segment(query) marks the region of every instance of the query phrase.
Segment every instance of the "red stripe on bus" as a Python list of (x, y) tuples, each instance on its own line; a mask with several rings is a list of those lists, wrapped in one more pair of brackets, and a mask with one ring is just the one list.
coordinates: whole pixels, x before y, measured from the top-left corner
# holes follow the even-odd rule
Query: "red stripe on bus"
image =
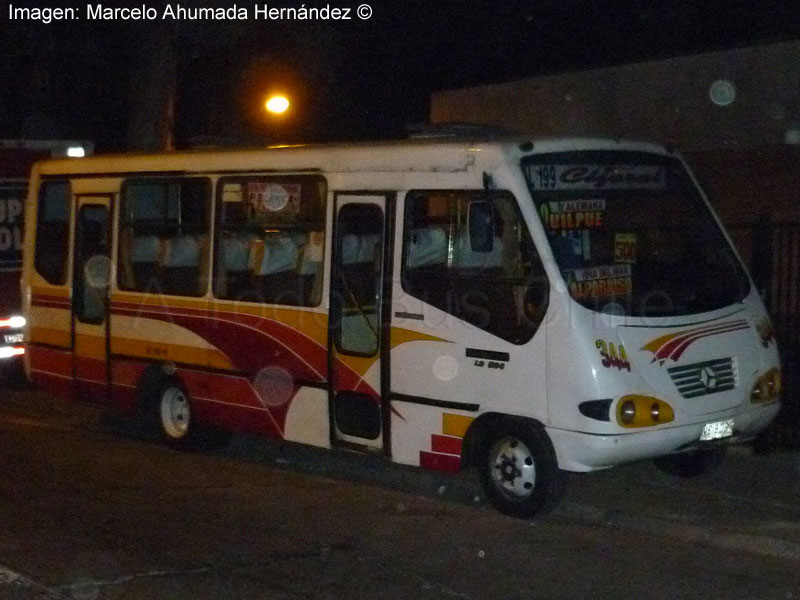
[(434, 470), (451, 473), (457, 473), (460, 469), (460, 457), (448, 454), (439, 454), (431, 452), (420, 451), (420, 466), (424, 468)]
[(436, 434), (431, 435), (431, 447), (433, 452), (449, 454), (460, 456), (462, 449), (462, 439), (457, 437), (447, 436)]
[(72, 354), (71, 350), (59, 350), (34, 344), (29, 344), (27, 348), (30, 363), (35, 368), (39, 368), (52, 374), (72, 378)]

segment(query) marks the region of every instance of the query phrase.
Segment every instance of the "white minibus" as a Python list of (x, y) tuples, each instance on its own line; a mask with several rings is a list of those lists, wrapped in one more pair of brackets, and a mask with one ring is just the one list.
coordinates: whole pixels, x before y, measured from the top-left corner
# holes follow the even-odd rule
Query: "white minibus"
[(449, 472), (477, 466), (488, 498), (504, 513), (527, 517), (554, 507), (563, 494), (566, 472), (587, 472), (647, 458), (676, 474), (694, 475), (718, 462), (727, 444), (752, 439), (778, 413), (781, 376), (775, 339), (765, 307), (714, 212), (682, 159), (670, 149), (647, 143), (597, 139), (467, 141), (418, 139), (410, 141), (108, 156), (41, 162), (34, 168), (27, 206), (23, 288), (27, 321), (25, 358), (30, 379), (57, 394), (141, 414), (174, 446), (221, 443), (234, 430), (320, 447), (383, 455), (389, 461)]

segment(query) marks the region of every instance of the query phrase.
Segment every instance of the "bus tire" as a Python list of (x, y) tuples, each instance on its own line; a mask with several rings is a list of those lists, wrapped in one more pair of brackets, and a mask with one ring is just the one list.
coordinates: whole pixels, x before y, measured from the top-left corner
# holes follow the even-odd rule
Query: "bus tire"
[(192, 418), (192, 406), (188, 394), (176, 379), (168, 378), (163, 380), (157, 391), (153, 408), (155, 412), (153, 416), (162, 440), (169, 445), (178, 448), (187, 448), (193, 445), (193, 441), (195, 425)]
[(715, 470), (723, 463), (727, 450), (727, 446), (715, 446), (674, 454), (667, 455), (654, 459), (655, 466), (661, 471), (669, 475), (687, 478), (695, 477)]
[(184, 450), (193, 450), (197, 449), (210, 450), (221, 448), (229, 442), (231, 434), (224, 430), (197, 423), (193, 417), (192, 408), (192, 402), (187, 391), (175, 378), (164, 378), (158, 388), (153, 408), (154, 417), (161, 439), (168, 445), (174, 448)]
[(478, 463), (482, 486), (487, 496), (495, 507), (504, 514), (522, 518), (529, 518), (547, 513), (556, 507), (563, 497), (567, 478), (566, 473), (558, 468), (556, 455), (551, 442), (543, 427), (536, 423), (516, 420), (504, 420), (487, 429), (483, 437)]

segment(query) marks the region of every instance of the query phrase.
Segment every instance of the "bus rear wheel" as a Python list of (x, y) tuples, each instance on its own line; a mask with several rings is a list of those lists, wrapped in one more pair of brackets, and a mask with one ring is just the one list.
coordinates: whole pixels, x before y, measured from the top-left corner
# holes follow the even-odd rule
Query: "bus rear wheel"
[(192, 403), (188, 394), (178, 381), (173, 379), (163, 381), (157, 394), (154, 409), (154, 416), (157, 424), (161, 439), (171, 446), (178, 449), (216, 449), (225, 445), (229, 441), (231, 436), (229, 432), (196, 423), (192, 411)]
[(188, 397), (184, 391), (176, 385), (169, 384), (164, 386), (161, 391), (158, 402), (159, 420), (162, 435), (168, 443), (178, 443), (190, 438), (191, 414), (191, 409)]
[(479, 466), (482, 485), (487, 496), (495, 507), (502, 513), (517, 517), (526, 518), (547, 513), (557, 506), (564, 494), (566, 485), (566, 473), (559, 469), (552, 443), (542, 427), (533, 423), (511, 422), (495, 428), (484, 438)]

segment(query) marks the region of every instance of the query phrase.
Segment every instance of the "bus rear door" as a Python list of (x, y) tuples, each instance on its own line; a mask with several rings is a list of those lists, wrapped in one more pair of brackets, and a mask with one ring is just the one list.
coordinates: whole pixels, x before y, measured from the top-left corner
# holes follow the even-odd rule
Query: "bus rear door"
[(110, 274), (110, 217), (111, 195), (78, 195), (77, 202), (76, 238), (74, 256), (72, 302), (73, 316), (73, 369), (75, 380), (74, 390), (79, 400), (104, 403), (109, 399), (108, 326), (108, 285)]

